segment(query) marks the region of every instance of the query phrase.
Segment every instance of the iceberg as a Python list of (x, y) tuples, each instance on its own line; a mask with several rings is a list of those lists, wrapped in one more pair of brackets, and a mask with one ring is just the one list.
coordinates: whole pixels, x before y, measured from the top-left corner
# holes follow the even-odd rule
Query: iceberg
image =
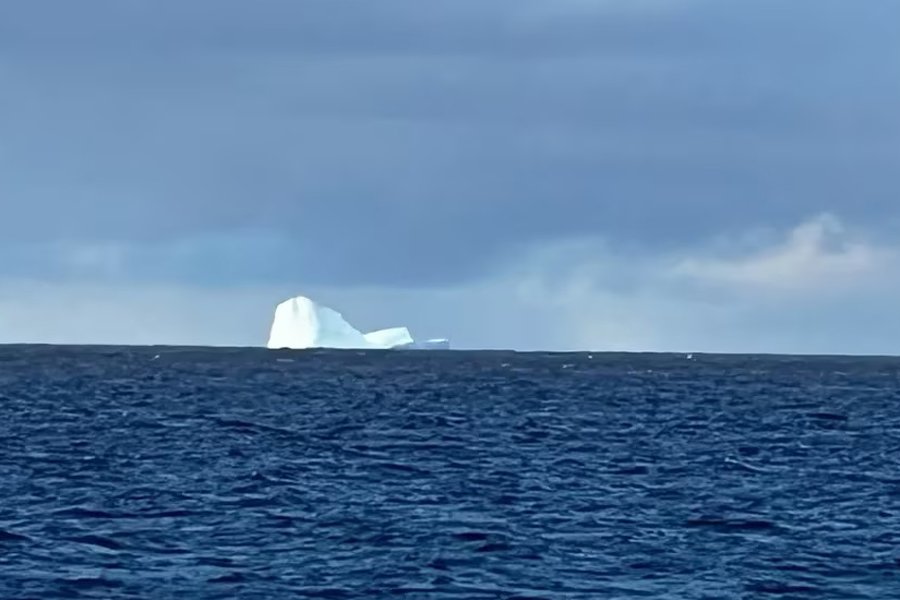
[(450, 343), (448, 339), (444, 338), (435, 338), (422, 341), (413, 341), (407, 344), (400, 346), (396, 346), (396, 348), (401, 349), (426, 350), (445, 350), (450, 349)]
[(344, 349), (396, 349), (427, 350), (450, 349), (449, 340), (444, 338), (430, 339), (419, 342), (415, 341), (406, 327), (393, 327), (374, 331), (364, 334), (348, 323), (338, 311), (318, 304), (306, 296), (297, 296), (277, 304), (267, 345), (268, 349), (298, 349), (321, 348)]
[(393, 328), (379, 330), (365, 334), (364, 337), (368, 343), (372, 344), (377, 347), (391, 348), (410, 344), (414, 342), (406, 327), (395, 327)]

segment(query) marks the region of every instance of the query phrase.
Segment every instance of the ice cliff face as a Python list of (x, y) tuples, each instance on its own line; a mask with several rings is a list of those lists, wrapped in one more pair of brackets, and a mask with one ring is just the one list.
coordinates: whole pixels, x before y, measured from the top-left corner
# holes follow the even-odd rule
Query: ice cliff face
[(276, 308), (267, 347), (273, 349), (287, 348), (292, 349), (321, 348), (350, 349), (449, 349), (449, 341), (442, 339), (415, 343), (406, 327), (394, 327), (363, 334), (347, 322), (340, 313), (330, 308), (319, 305), (307, 297), (299, 296), (283, 301)]
[(391, 348), (406, 345), (414, 342), (406, 326), (379, 330), (365, 334), (364, 337), (366, 341), (376, 347), (387, 348)]

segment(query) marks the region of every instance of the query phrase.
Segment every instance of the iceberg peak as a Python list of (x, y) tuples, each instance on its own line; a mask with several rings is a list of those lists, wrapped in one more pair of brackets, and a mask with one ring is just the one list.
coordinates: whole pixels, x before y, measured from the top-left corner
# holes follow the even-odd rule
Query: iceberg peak
[(364, 334), (348, 323), (338, 311), (318, 304), (306, 296), (297, 296), (286, 300), (277, 305), (267, 345), (271, 349), (297, 349), (320, 348), (349, 349), (449, 349), (449, 341), (443, 338), (417, 342), (412, 337), (407, 327), (393, 327), (374, 331)]

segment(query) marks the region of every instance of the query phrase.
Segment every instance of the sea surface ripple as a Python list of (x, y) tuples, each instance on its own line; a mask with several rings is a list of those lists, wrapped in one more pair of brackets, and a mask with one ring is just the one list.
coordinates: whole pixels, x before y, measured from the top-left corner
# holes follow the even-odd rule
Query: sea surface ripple
[(458, 599), (595, 598), (900, 598), (900, 359), (596, 354), (539, 354), (447, 352), (276, 352), (248, 349), (143, 348), (6, 346), (0, 357), (0, 598), (454, 598)]

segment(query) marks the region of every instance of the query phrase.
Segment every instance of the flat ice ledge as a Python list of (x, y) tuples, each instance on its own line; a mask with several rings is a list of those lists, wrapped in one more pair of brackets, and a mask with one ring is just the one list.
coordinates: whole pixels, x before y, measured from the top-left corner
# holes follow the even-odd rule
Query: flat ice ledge
[(298, 296), (284, 301), (277, 305), (271, 328), (267, 347), (271, 349), (297, 349), (320, 348), (349, 349), (394, 349), (429, 350), (450, 349), (449, 340), (444, 338), (430, 339), (419, 342), (415, 341), (406, 327), (394, 327), (363, 334), (347, 322), (340, 313), (328, 307), (323, 306), (304, 296)]
[(418, 342), (414, 341), (404, 345), (394, 347), (397, 349), (424, 350), (443, 350), (450, 349), (450, 343), (448, 339), (444, 338), (437, 338), (433, 339)]

